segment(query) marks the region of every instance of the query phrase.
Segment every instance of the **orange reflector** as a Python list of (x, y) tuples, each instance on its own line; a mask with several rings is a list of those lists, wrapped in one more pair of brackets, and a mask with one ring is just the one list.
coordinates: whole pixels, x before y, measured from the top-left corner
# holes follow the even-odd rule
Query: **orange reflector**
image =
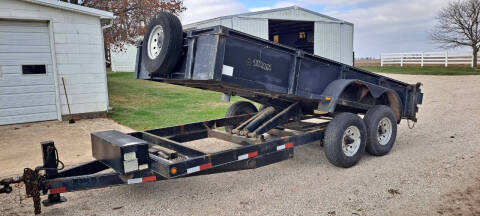
[(332, 98), (330, 97), (325, 97), (326, 102), (327, 101), (331, 101)]
[(177, 169), (174, 167), (172, 168), (171, 169), (171, 174), (176, 174), (177, 173)]

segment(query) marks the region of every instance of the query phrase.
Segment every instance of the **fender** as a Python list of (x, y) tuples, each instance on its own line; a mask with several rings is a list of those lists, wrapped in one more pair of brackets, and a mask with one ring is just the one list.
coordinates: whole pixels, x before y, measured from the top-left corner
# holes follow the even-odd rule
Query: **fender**
[(330, 101), (323, 100), (319, 103), (318, 110), (325, 112), (332, 113), (334, 112), (339, 98), (346, 88), (351, 85), (354, 84), (360, 85), (366, 87), (372, 96), (376, 99), (385, 94), (386, 94), (390, 104), (389, 105), (392, 109), (398, 122), (400, 121), (402, 114), (402, 101), (399, 96), (396, 92), (392, 90), (378, 85), (367, 83), (363, 81), (355, 79), (339, 79), (332, 82), (326, 87), (322, 93), (322, 96), (331, 98)]

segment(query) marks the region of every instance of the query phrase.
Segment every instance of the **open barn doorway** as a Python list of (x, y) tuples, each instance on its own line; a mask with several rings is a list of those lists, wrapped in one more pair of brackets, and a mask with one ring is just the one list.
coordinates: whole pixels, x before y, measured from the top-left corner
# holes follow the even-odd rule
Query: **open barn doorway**
[(302, 21), (276, 20), (269, 20), (269, 40), (285, 45), (299, 49), (303, 50), (310, 53), (314, 53), (314, 22)]

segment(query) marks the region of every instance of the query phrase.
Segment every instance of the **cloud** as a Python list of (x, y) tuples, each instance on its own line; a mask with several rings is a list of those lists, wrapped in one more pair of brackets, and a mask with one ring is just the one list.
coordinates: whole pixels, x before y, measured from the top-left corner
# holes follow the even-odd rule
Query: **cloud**
[(355, 27), (355, 50), (358, 56), (377, 56), (382, 52), (424, 51), (438, 50), (438, 48), (429, 41), (429, 33), (435, 23), (435, 16), (440, 9), (448, 3), (448, 1), (440, 0), (407, 0), (399, 1), (397, 0), (382, 4), (374, 5), (370, 7), (354, 9), (345, 11), (326, 12), (328, 15), (354, 23)]
[(187, 24), (195, 22), (214, 18), (222, 16), (236, 14), (250, 11), (244, 5), (236, 0), (184, 0), (184, 5), (188, 8), (181, 16), (181, 20), (183, 24)]

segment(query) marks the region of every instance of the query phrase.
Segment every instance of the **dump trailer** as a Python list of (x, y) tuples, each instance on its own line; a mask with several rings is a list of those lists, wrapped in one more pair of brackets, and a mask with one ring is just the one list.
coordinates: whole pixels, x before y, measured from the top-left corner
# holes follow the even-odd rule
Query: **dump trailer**
[[(65, 201), (61, 193), (92, 189), (116, 185), (131, 184), (256, 168), (279, 162), (293, 157), (295, 147), (314, 142), (322, 145), (327, 160), (336, 166), (346, 168), (355, 165), (366, 151), (375, 156), (385, 156), (393, 147), (397, 134), (397, 125), (403, 120), (415, 123), (419, 105), (422, 101), (421, 84), (409, 84), (347, 65), (221, 26), (192, 30), (184, 32), (178, 18), (172, 14), (161, 12), (150, 22), (143, 40), (138, 43), (137, 63), (135, 78), (219, 92), (223, 93), (222, 99), (228, 102), (231, 96), (239, 96), (248, 100), (233, 103), (222, 118), (187, 124), (130, 133), (115, 131), (92, 132), (91, 137), (93, 161), (67, 168), (61, 161), (53, 141), (41, 142), (43, 164), (35, 168), (25, 168), (22, 175), (0, 180), (0, 193), (11, 193), (11, 184), (24, 182), (27, 196), (33, 197), (35, 214), (40, 213), (41, 207), (40, 196), (49, 195), (42, 203), (47, 206)], [(233, 143), (233, 147), (215, 152), (208, 152), (185, 144), (200, 139), (213, 138)], [(261, 105), (259, 109), (252, 102)]]

